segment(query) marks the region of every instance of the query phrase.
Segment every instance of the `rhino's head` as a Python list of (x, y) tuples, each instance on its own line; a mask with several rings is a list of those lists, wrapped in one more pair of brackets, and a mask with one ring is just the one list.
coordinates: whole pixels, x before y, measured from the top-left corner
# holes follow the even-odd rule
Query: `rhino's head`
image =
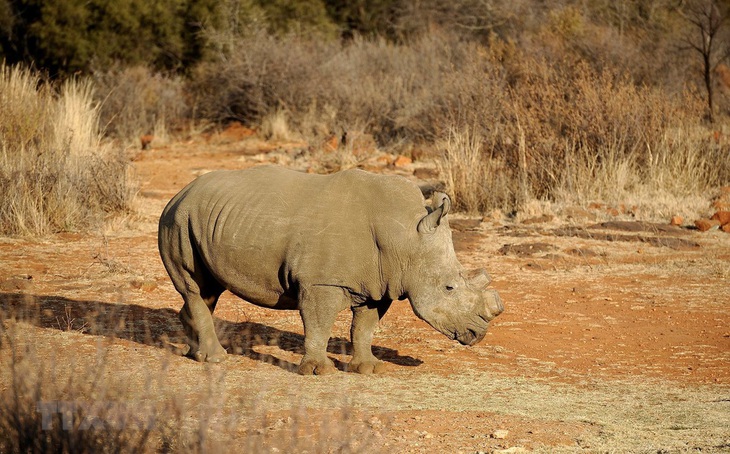
[(489, 322), (504, 310), (500, 297), (496, 291), (487, 289), (491, 279), (484, 269), (466, 273), (456, 258), (448, 222), (444, 219), (450, 208), (450, 199), (444, 194), (436, 193), (432, 208), (418, 223), (418, 243), (414, 251), (414, 255), (404, 277), (403, 284), (415, 314), (443, 334), (466, 345), (475, 345), (485, 336)]

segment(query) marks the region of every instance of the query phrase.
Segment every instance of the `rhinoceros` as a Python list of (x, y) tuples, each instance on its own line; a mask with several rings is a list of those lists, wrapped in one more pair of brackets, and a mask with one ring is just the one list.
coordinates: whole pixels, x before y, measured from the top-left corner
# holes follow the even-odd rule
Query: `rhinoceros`
[(304, 326), (304, 355), (297, 371), (303, 375), (332, 373), (337, 370), (327, 355), (328, 342), (337, 313), (348, 308), (352, 311), (351, 337), (353, 353), (349, 369), (363, 374), (383, 372), (383, 363), (373, 355), (371, 345), (375, 328), (394, 300), (408, 298), (415, 314), (441, 333), (466, 345), (474, 345), (484, 337), (490, 321), (504, 310), (498, 292), (486, 288), (491, 280), (484, 270), (466, 273), (456, 258), (447, 217), (452, 202), (444, 193), (437, 193), (428, 208), (420, 189), (404, 177), (382, 175), (354, 169), (327, 175), (308, 174), (276, 166), (260, 166), (245, 170), (208, 172), (194, 180), (169, 201), (160, 218), (158, 242), (162, 260), (175, 288), (185, 300), (179, 315), (186, 333), (190, 356), (199, 361), (219, 362), (227, 356), (215, 333), (212, 314), (224, 289), (251, 303), (268, 308), (299, 310)]

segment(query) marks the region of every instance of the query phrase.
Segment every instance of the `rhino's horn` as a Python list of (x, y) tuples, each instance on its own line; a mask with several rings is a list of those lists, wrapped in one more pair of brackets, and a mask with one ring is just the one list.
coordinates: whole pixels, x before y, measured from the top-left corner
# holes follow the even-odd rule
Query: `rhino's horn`
[(433, 196), (433, 209), (419, 221), (418, 228), (418, 232), (424, 234), (433, 233), (440, 224), (442, 218), (447, 214), (450, 209), (451, 203), (449, 197), (445, 194), (437, 191)]

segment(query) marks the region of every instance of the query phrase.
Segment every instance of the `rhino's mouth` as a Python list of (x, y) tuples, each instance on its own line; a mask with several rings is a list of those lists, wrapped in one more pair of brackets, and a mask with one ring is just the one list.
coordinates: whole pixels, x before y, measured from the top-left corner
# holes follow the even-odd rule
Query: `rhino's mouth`
[(486, 334), (486, 329), (480, 333), (472, 329), (468, 329), (465, 331), (460, 333), (455, 331), (452, 335), (452, 339), (456, 340), (463, 345), (471, 346), (476, 344), (482, 340)]

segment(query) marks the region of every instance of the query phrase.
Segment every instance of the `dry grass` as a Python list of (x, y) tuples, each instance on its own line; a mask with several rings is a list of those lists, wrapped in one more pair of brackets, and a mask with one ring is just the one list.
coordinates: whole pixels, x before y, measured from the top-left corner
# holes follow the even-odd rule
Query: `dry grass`
[(505, 162), (489, 153), (484, 140), (476, 128), (466, 128), (462, 130), (451, 129), (446, 140), (436, 144), (443, 152), (443, 158), (438, 162), (441, 175), (445, 180), (447, 191), (452, 195), (457, 209), (472, 213), (485, 212), (495, 207), (510, 206), (517, 195), (518, 188), (512, 188), (509, 179), (509, 173), (505, 167)]
[(286, 111), (279, 110), (264, 117), (261, 122), (261, 126), (259, 131), (263, 136), (267, 140), (275, 142), (282, 142), (294, 140), (296, 138), (289, 125)]
[[(272, 409), (253, 388), (246, 398), (229, 397), (226, 389), (229, 385), (222, 368), (194, 367), (195, 383), (184, 384), (170, 368), (168, 351), (161, 350), (152, 358), (144, 358), (146, 366), (136, 370), (121, 370), (111, 338), (129, 336), (124, 331), (141, 329), (138, 323), (120, 319), (116, 333), (104, 332), (105, 324), (85, 314), (90, 333), (104, 333), (94, 344), (85, 343), (71, 312), (67, 314), (74, 330), (61, 325), (57, 333), (48, 333), (35, 327), (39, 316), (38, 302), (31, 296), (20, 302), (14, 315), (3, 313), (0, 329), (0, 376), (5, 385), (0, 392), (0, 451), (39, 453), (51, 452), (78, 453), (119, 452), (282, 452), (345, 453), (366, 452), (372, 437), (366, 427), (349, 406), (328, 410), (328, 417), (312, 420), (312, 415), (292, 397), (285, 410)], [(146, 326), (147, 335), (154, 327)]]
[[(665, 382), (590, 379), (578, 385), (468, 371), (445, 376), (432, 374), (391, 374), (375, 378), (344, 374), (334, 379), (303, 379), (275, 368), (226, 376), (225, 368), (200, 367), (190, 364), (171, 366), (169, 353), (163, 350), (139, 358), (140, 365), (122, 372), (117, 364), (121, 355), (140, 355), (139, 349), (123, 350), (106, 336), (96, 338), (97, 347), (79, 332), (45, 332), (22, 320), (4, 319), (0, 347), (1, 376), (6, 386), (0, 396), (0, 449), (4, 452), (109, 452), (127, 451), (198, 452), (379, 452), (383, 439), (376, 439), (361, 414), (377, 410), (377, 421), (387, 420), (387, 413), (407, 410), (412, 412), (444, 410), (506, 415), (547, 425), (552, 421), (586, 429), (573, 446), (536, 446), (536, 452), (572, 452), (579, 450), (606, 452), (640, 452), (709, 450), (727, 448), (728, 430), (726, 426), (728, 403), (722, 388), (707, 386), (688, 387)], [(479, 428), (463, 428), (468, 433), (479, 433)], [(332, 406), (338, 398), (347, 403)], [(345, 401), (345, 393), (357, 398)]]
[(145, 67), (130, 67), (126, 68), (115, 68), (94, 74), (95, 98), (100, 105), (99, 116), (104, 133), (117, 139), (127, 146), (139, 147), (139, 136), (150, 134), (154, 136), (156, 144), (160, 144), (167, 140), (169, 135), (181, 127), (181, 123), (189, 116), (189, 107), (183, 90), (184, 84), (181, 77), (156, 73)]
[(125, 211), (132, 197), (128, 174), (128, 162), (121, 150), (102, 143), (98, 124), (99, 112), (92, 100), (93, 92), (91, 84), (87, 81), (70, 80), (61, 85), (58, 94), (36, 74), (30, 70), (2, 65), (0, 69), (0, 189), (3, 195), (0, 211), (0, 232), (12, 235), (37, 235), (60, 231), (82, 229), (101, 223), (106, 216)]

